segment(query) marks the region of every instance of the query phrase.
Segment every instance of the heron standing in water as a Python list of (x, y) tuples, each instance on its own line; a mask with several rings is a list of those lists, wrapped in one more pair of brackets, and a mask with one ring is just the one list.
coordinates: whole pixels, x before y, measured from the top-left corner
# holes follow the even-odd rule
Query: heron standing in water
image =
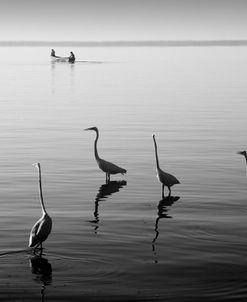
[(164, 198), (164, 188), (166, 185), (169, 191), (169, 197), (171, 194), (171, 187), (176, 184), (178, 184), (180, 183), (175, 176), (172, 175), (167, 173), (160, 169), (158, 155), (157, 148), (157, 144), (155, 139), (155, 135), (153, 135), (154, 146), (155, 150), (156, 163), (157, 171), (157, 176), (162, 185), (162, 198)]
[(52, 221), (51, 217), (47, 214), (44, 203), (42, 191), (41, 176), (41, 168), (40, 163), (34, 163), (36, 164), (32, 164), (38, 169), (39, 181), (39, 194), (41, 207), (42, 211), (42, 215), (40, 219), (36, 222), (32, 229), (30, 233), (29, 243), (29, 247), (34, 247), (34, 249), (38, 248), (40, 246), (42, 252), (42, 243), (46, 240), (50, 233), (52, 228)]
[(107, 184), (110, 180), (110, 175), (112, 174), (116, 174), (120, 173), (123, 175), (128, 171), (110, 162), (104, 160), (99, 157), (97, 149), (97, 144), (99, 137), (99, 132), (97, 127), (90, 127), (90, 128), (83, 129), (87, 131), (90, 130), (92, 130), (96, 132), (96, 137), (94, 143), (94, 152), (95, 158), (99, 167), (106, 175), (106, 182)]

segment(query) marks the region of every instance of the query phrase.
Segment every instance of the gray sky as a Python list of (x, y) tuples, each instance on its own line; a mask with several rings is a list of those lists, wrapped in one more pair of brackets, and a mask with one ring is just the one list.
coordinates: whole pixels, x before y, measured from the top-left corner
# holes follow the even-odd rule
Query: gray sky
[(54, 41), (77, 40), (81, 41), (104, 40), (158, 40), (197, 39), (247, 39), (247, 0), (123, 0), (27, 0), (0, 0), (0, 40), (50, 40)]

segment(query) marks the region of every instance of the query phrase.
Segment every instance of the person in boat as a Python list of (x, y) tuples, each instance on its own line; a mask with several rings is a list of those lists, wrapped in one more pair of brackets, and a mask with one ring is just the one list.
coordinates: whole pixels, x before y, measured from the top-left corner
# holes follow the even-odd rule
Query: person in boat
[(51, 56), (55, 57), (56, 55), (55, 54), (55, 50), (53, 48), (51, 51)]
[(74, 63), (75, 61), (75, 56), (73, 52), (70, 52), (69, 61), (70, 63)]

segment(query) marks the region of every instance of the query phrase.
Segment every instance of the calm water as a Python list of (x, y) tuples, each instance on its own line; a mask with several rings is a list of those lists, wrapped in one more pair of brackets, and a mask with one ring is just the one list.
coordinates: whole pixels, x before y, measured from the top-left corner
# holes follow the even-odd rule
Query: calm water
[[(247, 299), (246, 285), (247, 281), (247, 183), (245, 160), (235, 152), (247, 148), (246, 132), (247, 126), (247, 64), (246, 47), (216, 48), (73, 48), (78, 61), (73, 65), (62, 63), (51, 64), (49, 56), (50, 48), (0, 48), (0, 121), (1, 125), (0, 174), (1, 189), (0, 218), (0, 301), (228, 301), (242, 301)], [(38, 192), (37, 171), (31, 164), (35, 162), (41, 162), (43, 181), (43, 192), (47, 209), (53, 220), (53, 230), (44, 245), (44, 255), (42, 259), (34, 259), (26, 250), (30, 229), (41, 214)], [(128, 169), (127, 176), (117, 175), (112, 177), (113, 182), (106, 186), (104, 174), (98, 169), (93, 152), (95, 133), (82, 131), (89, 126), (98, 126), (100, 131), (99, 150), (101, 157)], [(152, 138), (154, 132), (157, 140), (161, 167), (178, 178), (182, 184), (173, 187), (172, 196), (161, 201), (160, 185), (156, 178), (155, 162)], [(67, 55), (71, 49), (57, 48), (58, 55)]]

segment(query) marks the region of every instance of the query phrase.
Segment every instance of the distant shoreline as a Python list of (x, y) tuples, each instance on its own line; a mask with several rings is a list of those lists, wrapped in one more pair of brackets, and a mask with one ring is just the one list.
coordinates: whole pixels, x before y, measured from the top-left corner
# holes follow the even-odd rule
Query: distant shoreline
[(176, 41), (170, 40), (165, 41), (0, 41), (0, 47), (64, 47), (68, 46), (81, 47), (209, 47), (222, 46), (226, 47), (237, 46), (247, 46), (247, 40), (180, 40)]

